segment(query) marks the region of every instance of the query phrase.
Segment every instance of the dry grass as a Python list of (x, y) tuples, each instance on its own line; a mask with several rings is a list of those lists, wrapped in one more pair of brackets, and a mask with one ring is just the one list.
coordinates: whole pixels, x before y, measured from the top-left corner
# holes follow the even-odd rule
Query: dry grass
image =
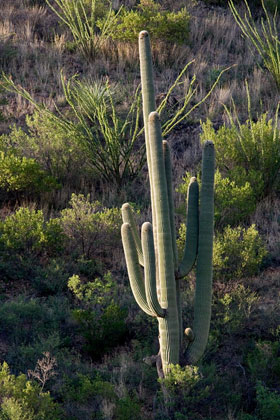
[[(86, 63), (79, 54), (68, 51), (68, 43), (71, 38), (67, 29), (58, 25), (57, 18), (48, 7), (36, 5), (32, 6), (16, 1), (12, 3), (4, 3), (0, 20), (0, 38), (7, 56), (12, 49), (13, 55), (2, 64), (5, 72), (11, 74), (16, 82), (22, 85), (40, 100), (51, 103), (53, 98), (58, 99), (62, 97), (62, 88), (59, 75), (62, 68), (67, 78), (76, 73), (81, 74), (86, 79), (95, 79), (105, 75), (123, 84), (134, 85), (139, 82), (138, 57), (137, 45), (129, 43), (107, 41), (95, 62), (91, 64)], [(154, 43), (153, 48), (157, 93), (166, 92), (166, 87), (173, 81), (187, 61), (195, 58), (195, 63), (190, 69), (190, 73), (186, 79), (196, 73), (199, 87), (195, 98), (195, 102), (203, 97), (217, 76), (220, 70), (230, 65), (237, 64), (234, 68), (224, 75), (218, 87), (206, 105), (200, 108), (194, 117), (198, 120), (209, 117), (221, 122), (225, 119), (222, 103), (228, 104), (232, 96), (243, 115), (245, 111), (244, 106), (246, 95), (244, 80), (248, 78), (253, 100), (252, 108), (256, 113), (261, 99), (264, 109), (275, 109), (276, 102), (272, 79), (266, 72), (258, 67), (258, 57), (251, 52), (247, 41), (242, 38), (239, 30), (228, 9), (207, 9), (200, 4), (191, 8), (192, 17), (191, 21), (190, 42), (189, 46), (169, 46), (162, 43)], [(12, 105), (5, 115), (12, 115), (16, 119), (26, 113), (33, 111), (26, 106), (18, 103), (11, 99)], [(130, 1), (130, 7), (135, 3)]]

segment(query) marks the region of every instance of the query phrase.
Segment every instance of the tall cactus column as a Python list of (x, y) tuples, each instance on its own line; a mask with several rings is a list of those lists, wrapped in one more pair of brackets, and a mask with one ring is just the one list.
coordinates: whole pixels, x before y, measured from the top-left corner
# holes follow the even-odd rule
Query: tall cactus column
[[(163, 376), (168, 373), (172, 364), (178, 364), (182, 359), (183, 353), (188, 363), (195, 363), (202, 355), (207, 343), (211, 313), (212, 267), (213, 221), (214, 149), (213, 142), (206, 142), (203, 149), (202, 170), (202, 184), (200, 196), (197, 182), (195, 178), (191, 180), (188, 193), (186, 241), (184, 255), (182, 261), (178, 266), (172, 187), (171, 161), (168, 143), (162, 140), (160, 121), (155, 108), (151, 53), (148, 33), (144, 31), (139, 34), (139, 45), (146, 147), (148, 168), (150, 183), (153, 226), (148, 222), (143, 224), (140, 238), (133, 216), (132, 210), (128, 203), (124, 204), (122, 208), (123, 223), (122, 230), (122, 238), (130, 283), (135, 298), (138, 304), (148, 315), (157, 317), (159, 324), (159, 334), (160, 354)], [(179, 280), (187, 275), (194, 265), (197, 258), (197, 274), (194, 319), (194, 333), (189, 327), (185, 331), (190, 346), (186, 349), (183, 348)]]
[(155, 203), (154, 207), (156, 215), (156, 238), (158, 258), (157, 260), (160, 291), (160, 303), (162, 308), (166, 310), (166, 314), (164, 318), (159, 318), (159, 331), (160, 351), (162, 362), (163, 372), (167, 372), (169, 363), (175, 364), (179, 364), (179, 325), (176, 290), (175, 277), (174, 257), (170, 221), (170, 215), (168, 194), (165, 169), (163, 154), (163, 147), (159, 117), (155, 111), (149, 114), (149, 139), (151, 155), (151, 174), (153, 194)]

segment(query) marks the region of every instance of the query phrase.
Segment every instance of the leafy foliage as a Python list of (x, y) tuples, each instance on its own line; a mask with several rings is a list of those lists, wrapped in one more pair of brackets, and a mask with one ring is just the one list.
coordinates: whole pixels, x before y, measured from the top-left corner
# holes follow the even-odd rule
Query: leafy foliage
[(257, 403), (257, 413), (261, 420), (276, 420), (279, 418), (280, 406), (280, 395), (276, 391), (272, 391), (267, 388), (263, 386), (261, 382), (258, 382), (256, 388), (257, 397), (256, 395)]
[[(230, 120), (230, 126), (223, 125), (216, 133), (210, 120), (202, 125), (202, 141), (207, 138), (211, 138), (215, 145), (217, 165), (223, 175), (228, 177), (232, 183), (233, 180), (238, 186), (244, 185), (249, 182), (254, 193), (255, 200), (257, 200), (272, 193), (277, 187), (279, 180), (278, 176), (280, 167), (280, 133), (278, 127), (278, 107), (276, 111), (274, 121), (268, 118), (267, 113), (263, 114), (254, 122), (250, 114), (250, 99), (248, 95), (249, 119), (243, 124), (241, 124), (236, 114), (228, 113)], [(237, 122), (233, 122), (235, 117)]]
[(128, 312), (113, 301), (117, 292), (116, 285), (113, 281), (110, 273), (107, 273), (102, 280), (98, 278), (91, 282), (82, 282), (79, 276), (75, 275), (70, 278), (68, 282), (68, 287), (83, 304), (83, 309), (74, 309), (73, 316), (79, 326), (81, 333), (85, 340), (85, 344), (84, 348), (94, 359), (98, 359), (117, 345), (122, 343), (127, 333), (127, 328), (125, 324), (125, 320)]
[(111, 248), (116, 246), (116, 244), (119, 240), (119, 233), (121, 222), (120, 210), (116, 208), (109, 209), (102, 206), (99, 201), (90, 202), (89, 196), (86, 197), (81, 194), (77, 195), (73, 194), (70, 201), (70, 207), (61, 211), (61, 217), (55, 221), (59, 223), (64, 233), (68, 239), (68, 248), (73, 255), (82, 256), (87, 259), (102, 255)]
[(19, 157), (13, 152), (8, 152), (0, 151), (0, 188), (9, 192), (23, 192), (30, 195), (46, 191), (50, 191), (59, 187), (59, 186), (54, 177), (48, 175), (33, 158)]
[(0, 381), (1, 385), (0, 392), (0, 416), (1, 420), (58, 420), (62, 418), (62, 412), (57, 403), (54, 403), (48, 392), (44, 393), (40, 391), (40, 387), (35, 383), (27, 380), (26, 376), (23, 374), (17, 376), (10, 374), (8, 365), (4, 362), (1, 367), (0, 374)]
[[(247, 218), (252, 214), (255, 209), (256, 203), (254, 192), (250, 183), (246, 180), (246, 176), (238, 182), (222, 175), (218, 168), (215, 174), (215, 181), (214, 198), (215, 202), (214, 217), (216, 228), (220, 229), (224, 226), (228, 225), (235, 225)], [(182, 179), (183, 182), (179, 185), (177, 191), (187, 197), (187, 191), (190, 180), (192, 176), (188, 171)], [(180, 212), (185, 213), (185, 206), (179, 209)], [(200, 173), (197, 178), (200, 186), (201, 183)]]
[(58, 179), (61, 184), (65, 185), (76, 186), (81, 184), (81, 178), (86, 179), (93, 176), (92, 171), (90, 173), (88, 160), (85, 152), (79, 145), (75, 136), (75, 132), (68, 131), (54, 120), (50, 117), (49, 113), (41, 109), (40, 111), (36, 111), (30, 116), (26, 115), (26, 124), (28, 131), (26, 132), (19, 128), (13, 126), (9, 134), (3, 134), (1, 137), (1, 147), (5, 153), (9, 156), (11, 148), (16, 154), (25, 158), (18, 158), (18, 167), (21, 160), (26, 159), (27, 164), (35, 171), (33, 178), (36, 175), (35, 181), (39, 182), (38, 176), (42, 177), (38, 171), (37, 167), (39, 167), (53, 178)]
[(0, 223), (0, 242), (3, 252), (12, 253), (24, 257), (37, 257), (42, 256), (45, 254), (54, 255), (59, 253), (63, 246), (63, 239), (62, 229), (57, 220), (53, 219), (45, 223), (43, 212), (40, 210), (30, 210), (29, 208), (21, 207), (13, 214), (7, 216), (5, 220)]
[(267, 253), (266, 249), (254, 224), (247, 229), (240, 226), (232, 228), (228, 225), (222, 233), (217, 233), (214, 241), (213, 256), (213, 263), (214, 277), (225, 280), (231, 280), (254, 275), (257, 273), (262, 262)]
[(186, 43), (188, 41), (190, 16), (186, 8), (184, 8), (177, 12), (164, 10), (159, 3), (157, 3), (152, 0), (141, 0), (134, 10), (128, 10), (124, 8), (115, 22), (111, 37), (114, 39), (119, 39), (125, 41), (136, 41), (141, 30), (146, 30), (151, 34), (152, 39), (173, 42), (180, 44)]

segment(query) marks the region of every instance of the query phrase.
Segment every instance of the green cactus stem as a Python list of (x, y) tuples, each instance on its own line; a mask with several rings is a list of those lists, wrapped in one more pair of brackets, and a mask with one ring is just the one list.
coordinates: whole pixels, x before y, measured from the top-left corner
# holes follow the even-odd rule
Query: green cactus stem
[[(133, 294), (140, 308), (149, 315), (157, 317), (159, 325), (159, 355), (147, 358), (146, 362), (156, 361), (160, 377), (167, 375), (172, 364), (177, 364), (184, 359), (188, 363), (195, 363), (204, 353), (208, 338), (211, 314), (213, 226), (214, 208), (213, 202), (214, 174), (214, 147), (212, 141), (206, 141), (203, 147), (202, 166), (202, 184), (200, 194), (197, 180), (192, 177), (188, 191), (187, 204), (186, 237), (184, 253), (181, 263), (178, 263), (172, 185), (172, 175), (170, 151), (167, 142), (162, 140), (161, 127), (159, 116), (155, 110), (152, 64), (149, 36), (145, 30), (139, 34), (139, 44), (145, 135), (152, 208), (152, 224), (148, 222), (143, 224), (140, 237), (130, 205), (126, 203), (122, 208), (123, 221), (122, 238), (129, 278)], [(186, 345), (183, 339), (183, 331), (180, 298), (180, 279), (184, 278), (194, 266), (197, 261), (196, 274), (196, 286), (193, 329), (185, 328)]]

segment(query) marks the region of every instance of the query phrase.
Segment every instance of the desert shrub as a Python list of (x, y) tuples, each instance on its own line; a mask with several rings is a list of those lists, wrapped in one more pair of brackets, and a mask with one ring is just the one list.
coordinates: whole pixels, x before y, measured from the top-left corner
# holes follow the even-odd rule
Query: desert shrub
[(210, 137), (215, 145), (217, 165), (223, 176), (227, 177), (239, 186), (244, 185), (245, 181), (249, 182), (254, 193), (255, 199), (258, 200), (272, 193), (279, 185), (280, 153), (280, 132), (277, 125), (277, 120), (278, 108), (274, 120), (268, 120), (267, 114), (262, 114), (255, 123), (251, 117), (242, 125), (235, 114), (236, 124), (233, 119), (233, 114), (228, 113), (230, 120), (230, 126), (223, 125), (216, 133), (210, 120), (202, 125), (202, 141)]
[(105, 255), (106, 251), (111, 250), (116, 247), (119, 241), (121, 220), (120, 210), (116, 208), (104, 208), (99, 201), (90, 202), (89, 196), (86, 197), (81, 194), (73, 194), (69, 203), (71, 207), (61, 211), (61, 216), (59, 220), (64, 233), (68, 239), (68, 247), (73, 255), (82, 256), (87, 259), (94, 257)]
[(259, 380), (269, 386), (274, 386), (279, 382), (280, 376), (280, 357), (279, 353), (280, 349), (280, 343), (277, 341), (274, 342), (270, 341), (262, 341), (260, 340), (255, 343), (253, 347), (248, 353), (246, 357), (246, 363), (252, 379), (257, 382)]
[[(236, 182), (228, 177), (223, 177), (220, 171), (217, 168), (215, 175), (214, 202), (215, 200), (214, 219), (216, 228), (220, 229), (224, 226), (229, 225), (236, 225), (253, 213), (256, 206), (256, 202), (255, 195), (250, 183), (246, 179), (246, 174)], [(191, 178), (191, 175), (188, 171), (183, 178), (183, 182), (178, 187), (177, 191), (187, 197), (188, 186)], [(185, 214), (186, 208), (186, 204), (179, 209), (180, 213)], [(201, 183), (200, 173), (197, 178), (200, 186)]]
[(14, 213), (6, 217), (4, 221), (0, 223), (0, 239), (1, 251), (4, 253), (12, 253), (24, 257), (37, 257), (45, 255), (54, 255), (58, 254), (62, 251), (64, 238), (63, 236), (62, 229), (56, 219), (51, 219), (47, 222), (45, 221), (43, 213), (41, 210), (33, 210), (25, 207), (21, 207)]
[(258, 417), (262, 420), (278, 420), (280, 411), (280, 394), (275, 391), (271, 391), (260, 382), (258, 382), (256, 388), (256, 394), (257, 406), (256, 410)]
[(28, 381), (24, 374), (17, 376), (10, 374), (8, 365), (4, 362), (1, 366), (0, 375), (0, 381), (1, 385), (0, 390), (0, 418), (3, 420), (58, 420), (63, 418), (62, 411), (57, 404), (53, 402), (52, 398), (48, 392), (41, 392), (39, 385), (34, 382)]
[(106, 406), (114, 416), (117, 398), (114, 385), (108, 381), (107, 374), (101, 374), (92, 369), (90, 373), (82, 373), (80, 372), (70, 376), (68, 375), (63, 378), (63, 381), (59, 390), (59, 398), (63, 401), (63, 405), (67, 414), (68, 414), (67, 419), (78, 419), (82, 418), (85, 420), (112, 418), (108, 413), (108, 410), (104, 417)]
[[(70, 108), (67, 113), (58, 112), (58, 114), (37, 103), (35, 99), (22, 87), (16, 86), (9, 76), (2, 74), (2, 85), (5, 90), (18, 94), (34, 106), (39, 115), (43, 115), (47, 123), (51, 125), (53, 130), (63, 134), (63, 138), (71, 139), (70, 146), (75, 143), (84, 159), (77, 173), (83, 168), (91, 169), (91, 174), (98, 175), (99, 180), (118, 187), (118, 191), (125, 183), (133, 181), (137, 177), (145, 162), (145, 153), (144, 144), (141, 140), (144, 129), (141, 125), (141, 109), (140, 88), (136, 89), (133, 95), (129, 92), (123, 92), (118, 85), (110, 85), (108, 80), (103, 83), (97, 82), (92, 83), (82, 81), (73, 76), (67, 83), (61, 74), (61, 82), (64, 92), (66, 101)], [(184, 84), (182, 79), (193, 61), (189, 61), (184, 67), (172, 85), (167, 88), (167, 92), (157, 109), (163, 120), (162, 127), (162, 133), (163, 137), (167, 136), (174, 128), (184, 120), (210, 96), (226, 69), (222, 70), (211, 87), (202, 99), (197, 102), (193, 101), (198, 88), (195, 75), (191, 78), (190, 83)], [(173, 107), (172, 112), (166, 112), (169, 98), (174, 91), (179, 85), (183, 85), (182, 94), (178, 101), (178, 107)], [(52, 136), (47, 137), (53, 155), (54, 157)], [(21, 135), (21, 139), (28, 141), (29, 136)], [(133, 97), (127, 107), (127, 96)], [(57, 153), (55, 163), (61, 156)], [(74, 155), (74, 150), (71, 150), (71, 155)], [(46, 150), (43, 144), (42, 150)], [(45, 134), (49, 131), (45, 129)]]
[(1, 324), (0, 329), (1, 333), (5, 335), (11, 345), (17, 346), (26, 345), (35, 342), (39, 337), (48, 336), (66, 321), (70, 314), (68, 303), (66, 299), (60, 298), (56, 298), (45, 301), (38, 298), (28, 299), (24, 296), (20, 295), (15, 299), (6, 301), (1, 303), (0, 314)]
[(5, 342), (5, 350), (3, 347), (3, 357), (15, 372), (26, 371), (29, 369), (33, 369), (38, 359), (44, 351), (49, 351), (52, 355), (56, 356), (62, 352), (67, 353), (67, 347), (71, 348), (73, 338), (77, 330), (73, 325), (71, 318), (70, 305), (67, 299), (63, 297), (36, 298), (28, 299), (26, 296), (20, 295), (16, 298), (7, 300), (1, 302), (0, 315), (0, 331), (1, 337)]
[(99, 305), (101, 308), (110, 304), (113, 299), (117, 296), (117, 285), (115, 281), (114, 281), (110, 272), (109, 272), (104, 275), (103, 279), (97, 278), (93, 281), (89, 281), (83, 282), (78, 275), (74, 275), (68, 279), (68, 286), (78, 300), (87, 304), (95, 305)]
[(13, 152), (8, 152), (0, 151), (0, 188), (9, 192), (24, 193), (30, 195), (38, 194), (41, 192), (54, 190), (60, 187), (55, 178), (47, 174), (34, 159), (18, 156)]
[(161, 5), (151, 0), (141, 0), (134, 10), (123, 9), (115, 23), (111, 36), (114, 39), (118, 39), (126, 41), (136, 41), (141, 30), (147, 30), (150, 34), (153, 40), (160, 40), (182, 44), (188, 41), (190, 16), (186, 8), (184, 8), (177, 12), (165, 10)]
[(114, 390), (114, 386), (109, 382), (105, 380), (98, 374), (94, 377), (80, 373), (74, 378), (72, 379), (66, 378), (64, 385), (64, 396), (65, 400), (70, 399), (68, 400), (74, 401), (81, 404), (85, 403), (92, 399), (100, 397), (106, 400), (111, 401), (116, 401), (116, 395)]
[(30, 281), (33, 287), (40, 296), (46, 296), (58, 294), (66, 290), (67, 290), (67, 284), (69, 276), (69, 271), (71, 268), (68, 263), (63, 256), (55, 257), (50, 259), (47, 264), (37, 265), (33, 271), (33, 275), (30, 277)]
[(141, 415), (141, 407), (139, 403), (134, 396), (132, 399), (129, 395), (125, 397), (121, 398), (117, 401), (116, 408), (116, 420), (129, 420), (133, 418), (137, 418), (137, 419), (141, 420), (142, 416)]
[(209, 385), (207, 384), (207, 380), (203, 381), (203, 376), (200, 370), (197, 366), (187, 366), (181, 367), (178, 365), (172, 365), (169, 374), (163, 379), (159, 379), (159, 381), (165, 388), (165, 396), (166, 404), (170, 417), (167, 418), (180, 419), (196, 418), (196, 408), (198, 404), (203, 403), (201, 402), (209, 396)]
[(85, 340), (85, 344), (84, 348), (94, 359), (98, 359), (117, 345), (122, 343), (127, 333), (127, 328), (125, 322), (127, 315), (126, 309), (120, 307), (115, 301), (117, 294), (117, 289), (116, 284), (113, 280), (111, 274), (107, 273), (102, 279), (98, 278), (93, 281), (83, 282), (78, 275), (73, 275), (69, 280), (68, 285), (69, 289), (73, 292), (77, 299), (82, 303), (83, 308), (73, 310), (73, 316), (79, 326), (80, 332)]
[(226, 226), (226, 224), (235, 225), (246, 218), (254, 212), (256, 204), (253, 190), (250, 183), (249, 183), (244, 176), (244, 180), (240, 180), (238, 184), (233, 180), (228, 177), (223, 177), (218, 169), (215, 174), (215, 223), (216, 227)]
[(259, 270), (264, 258), (267, 254), (265, 246), (254, 224), (247, 229), (240, 226), (232, 229), (230, 226), (226, 227), (224, 231), (216, 234), (214, 241), (213, 254), (213, 265), (214, 277), (223, 280), (237, 279), (243, 277), (256, 275)]
[(77, 309), (73, 311), (73, 316), (79, 326), (79, 330), (85, 341), (84, 350), (95, 360), (99, 359), (118, 345), (123, 344), (125, 338), (127, 333), (127, 328), (125, 324), (125, 320), (127, 316), (127, 311), (116, 304), (112, 303), (104, 309), (101, 315), (97, 315), (93, 310)]
[(42, 109), (33, 113), (32, 116), (26, 116), (26, 120), (27, 132), (13, 126), (10, 133), (0, 136), (1, 148), (7, 153), (11, 146), (19, 156), (23, 156), (29, 162), (34, 162), (33, 166), (38, 166), (48, 174), (59, 181), (63, 185), (67, 184), (72, 186), (81, 185), (81, 179), (86, 180), (92, 174), (89, 168), (87, 156), (83, 149), (77, 142), (74, 131), (67, 130), (62, 126), (56, 123), (47, 112)]
[[(9, 215), (2, 221), (0, 221), (0, 271), (2, 279), (11, 284), (16, 281), (24, 281), (33, 286), (39, 293), (52, 294), (62, 290), (66, 287), (67, 280), (69, 273), (65, 276), (66, 267), (64, 262), (59, 261), (64, 249), (65, 236), (58, 220), (53, 218), (46, 222), (42, 211), (23, 207), (20, 207), (16, 212)], [(57, 270), (59, 274), (54, 274)]]
[(231, 334), (237, 332), (243, 325), (245, 321), (249, 319), (251, 314), (255, 308), (256, 304), (259, 299), (256, 293), (251, 291), (250, 289), (239, 283), (231, 292), (226, 293), (222, 298), (218, 299), (216, 311), (216, 325), (225, 333)]

